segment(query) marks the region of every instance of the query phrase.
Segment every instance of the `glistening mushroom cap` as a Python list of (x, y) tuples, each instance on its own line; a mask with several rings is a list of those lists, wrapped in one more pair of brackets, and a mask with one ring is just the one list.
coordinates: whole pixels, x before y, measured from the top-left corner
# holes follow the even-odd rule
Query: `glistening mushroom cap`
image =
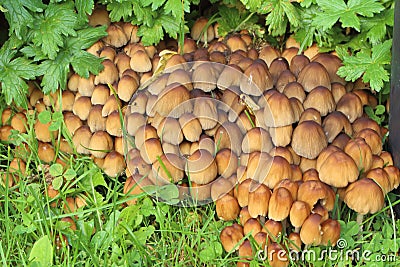
[(381, 189), (372, 179), (366, 178), (362, 178), (351, 184), (347, 188), (345, 192), (344, 201), (348, 207), (360, 214), (363, 215), (370, 213), (372, 214), (377, 212), (383, 208), (384, 204), (384, 195)]
[(310, 159), (315, 159), (319, 154), (328, 144), (327, 139), (321, 125), (313, 121), (305, 121), (297, 125), (293, 132), (293, 133), (291, 146), (296, 153), (301, 156)]

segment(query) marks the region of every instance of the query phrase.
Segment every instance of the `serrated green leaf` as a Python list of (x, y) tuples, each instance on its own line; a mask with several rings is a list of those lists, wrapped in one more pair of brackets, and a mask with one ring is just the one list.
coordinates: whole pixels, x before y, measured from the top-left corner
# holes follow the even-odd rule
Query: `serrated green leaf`
[[(183, 16), (184, 10), (184, 6), (183, 8), (181, 0), (167, 0), (164, 7), (164, 10), (166, 14), (170, 14), (171, 13), (175, 18), (179, 18)], [(188, 2), (187, 0), (186, 2)]]
[[(259, 11), (260, 5), (261, 5), (261, 1), (257, 0), (240, 0), (242, 3), (246, 8), (246, 9), (252, 11), (250, 12), (255, 12)], [(263, 1), (266, 2), (272, 2), (270, 1)]]
[(89, 27), (76, 31), (76, 36), (74, 37), (69, 37), (66, 42), (66, 48), (70, 50), (74, 50), (85, 49), (89, 48), (90, 46), (103, 37), (107, 36), (106, 27), (104, 26), (100, 26), (102, 27)]
[(10, 51), (0, 55), (0, 81), (3, 93), (5, 97), (6, 102), (9, 106), (13, 100), (17, 105), (23, 107), (27, 107), (26, 96), (28, 92), (28, 86), (24, 80), (34, 79), (38, 73), (38, 69), (36, 65), (32, 61), (28, 59), (23, 57), (19, 57), (12, 59), (15, 53), (15, 52)]
[(133, 11), (132, 2), (128, 0), (123, 0), (125, 1), (115, 2), (110, 2), (107, 6), (107, 10), (110, 11), (109, 16), (112, 22), (113, 21), (120, 21), (122, 18), (125, 22), (126, 21), (132, 16)]
[(258, 12), (262, 13), (267, 12), (269, 13), (266, 18), (265, 23), (268, 27), (268, 32), (273, 36), (277, 36), (284, 35), (286, 32), (288, 21), (292, 24), (293, 28), (299, 26), (300, 16), (297, 10), (289, 0), (270, 0), (262, 2), (262, 4), (259, 8)]
[(381, 3), (376, 0), (350, 0), (346, 3), (342, 0), (337, 0), (333, 1), (329, 0), (317, 0), (317, 5), (321, 8), (323, 12), (318, 13), (313, 25), (321, 27), (326, 30), (332, 27), (337, 21), (341, 22), (343, 28), (350, 27), (360, 31), (360, 20), (359, 15), (369, 17), (373, 16), (373, 14), (381, 12), (384, 8)]
[(25, 38), (27, 31), (27, 27), (33, 23), (33, 17), (30, 11), (37, 12), (42, 12), (46, 6), (39, 0), (31, 0), (33, 1), (25, 0), (3, 0), (1, 4), (7, 10), (4, 14), (9, 23), (10, 27), (9, 31), (10, 35), (14, 32), (19, 39)]
[(63, 173), (63, 166), (61, 164), (57, 163), (50, 165), (49, 171), (50, 175), (52, 175), (54, 177), (61, 176)]
[(75, 0), (75, 5), (77, 12), (78, 10), (78, 15), (81, 20), (88, 21), (88, 19), (87, 15), (93, 14), (92, 13), (92, 11), (94, 7), (94, 0)]
[(69, 54), (62, 50), (53, 61), (49, 59), (42, 62), (39, 66), (39, 73), (43, 75), (41, 84), (43, 92), (47, 94), (51, 92), (55, 92), (58, 89), (64, 89), (67, 82), (67, 78), (69, 70), (70, 58)]
[(30, 253), (29, 257), (29, 261), (37, 262), (41, 266), (52, 266), (53, 260), (53, 248), (50, 240), (48, 236), (46, 235), (45, 235), (35, 242)]
[(71, 60), (71, 64), (75, 72), (82, 77), (87, 78), (89, 78), (89, 74), (90, 72), (96, 75), (105, 67), (100, 63), (104, 60), (91, 54), (83, 50), (79, 50), (81, 51), (77, 51), (72, 57)]
[(163, 26), (158, 24), (151, 27), (149, 27), (144, 25), (140, 26), (140, 27), (137, 34), (139, 35), (137, 36), (141, 36), (141, 41), (142, 41), (144, 45), (150, 45), (158, 43), (163, 38), (164, 34), (162, 27)]
[(389, 73), (384, 67), (390, 63), (391, 55), (391, 51), (392, 41), (388, 40), (381, 44), (377, 45), (372, 48), (371, 51), (363, 50), (359, 52), (352, 56), (344, 56), (343, 61), (344, 66), (340, 67), (338, 71), (338, 75), (342, 76), (348, 81), (354, 81), (359, 78), (363, 75), (363, 81), (370, 84), (371, 88), (376, 91), (380, 91), (383, 87), (385, 82), (389, 82)]
[(46, 9), (43, 16), (37, 17), (35, 21), (35, 26), (33, 30), (33, 42), (36, 46), (40, 46), (44, 54), (50, 58), (54, 60), (64, 43), (64, 39), (63, 36), (75, 36), (76, 34), (74, 28), (76, 24), (77, 20), (77, 16), (70, 4), (50, 4)]

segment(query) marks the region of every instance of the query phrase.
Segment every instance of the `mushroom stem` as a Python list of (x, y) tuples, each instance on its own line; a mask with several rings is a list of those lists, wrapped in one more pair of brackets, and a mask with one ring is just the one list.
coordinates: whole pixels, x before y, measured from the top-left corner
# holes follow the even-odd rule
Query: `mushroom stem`
[(362, 227), (363, 220), (363, 215), (359, 213), (357, 213), (357, 216), (356, 221), (358, 224), (360, 229), (359, 230), (361, 233), (363, 226)]
[(264, 216), (260, 216), (260, 222), (263, 226), (264, 225), (266, 221), (266, 217)]
[(302, 227), (295, 227), (294, 231), (295, 233), (299, 233), (301, 228)]

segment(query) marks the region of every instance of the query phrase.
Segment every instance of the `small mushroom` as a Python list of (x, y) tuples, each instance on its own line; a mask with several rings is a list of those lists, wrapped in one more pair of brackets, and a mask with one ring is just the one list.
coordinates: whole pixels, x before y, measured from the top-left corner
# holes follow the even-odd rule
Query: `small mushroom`
[(189, 156), (187, 162), (186, 172), (190, 179), (189, 180), (202, 185), (207, 184), (212, 181), (216, 178), (218, 172), (217, 165), (214, 158), (211, 153), (203, 149), (199, 149)]
[(97, 158), (104, 158), (113, 147), (113, 141), (111, 137), (107, 132), (103, 131), (96, 131), (91, 137), (89, 143), (88, 149), (93, 156)]
[(214, 29), (212, 25), (208, 25), (207, 29), (205, 31), (205, 28), (209, 22), (207, 18), (201, 17), (196, 20), (196, 21), (191, 29), (191, 36), (195, 41), (199, 40), (202, 42), (209, 42), (213, 40), (215, 35), (214, 34)]
[(296, 153), (301, 156), (310, 159), (315, 159), (319, 154), (327, 145), (327, 139), (321, 126), (317, 123), (313, 121), (305, 121), (301, 123), (294, 129), (292, 139), (291, 146)]
[(309, 216), (304, 222), (302, 226), (300, 231), (300, 235), (302, 242), (306, 245), (312, 245), (317, 246), (321, 244), (322, 240), (321, 218), (322, 217), (318, 214), (310, 214)]
[(318, 170), (320, 180), (325, 183), (332, 186), (337, 187), (335, 188), (345, 187), (349, 184), (357, 180), (359, 172), (356, 164), (350, 156), (345, 153), (340, 151), (336, 151), (329, 155), (324, 162), (323, 162)]
[(89, 127), (91, 131), (91, 132), (104, 131), (106, 130), (106, 124), (107, 118), (106, 118), (102, 116), (102, 112), (103, 106), (101, 105), (94, 105), (93, 107), (92, 105), (87, 118), (87, 124)]
[(290, 191), (283, 187), (278, 187), (274, 189), (269, 201), (268, 214), (268, 218), (277, 221), (282, 221), (286, 219), (289, 215), (290, 210), (293, 202), (293, 199), (291, 194)]
[(111, 151), (113, 152), (108, 153), (106, 157), (104, 158), (104, 162), (102, 166), (102, 168), (105, 174), (110, 177), (115, 177), (122, 173), (125, 170), (126, 166), (124, 157), (116, 151)]
[(243, 230), (242, 226), (241, 226), (236, 223), (234, 224), (226, 227), (221, 231), (220, 235), (220, 239), (223, 247), (226, 252), (230, 252), (234, 250), (235, 249), (237, 250), (244, 235), (243, 234)]
[(217, 200), (215, 204), (216, 206), (216, 212), (219, 219), (226, 221), (234, 220), (238, 217), (240, 210), (240, 208), (236, 198), (228, 194), (227, 194), (222, 197), (218, 199)]
[(373, 159), (372, 158), (372, 151), (368, 144), (367, 144), (363, 138), (356, 138), (349, 140), (349, 141), (344, 148), (344, 152), (349, 155), (353, 159), (357, 166), (359, 170), (360, 171), (364, 172), (368, 172), (371, 168)]
[(325, 116), (329, 113), (335, 110), (336, 104), (333, 97), (331, 91), (327, 88), (322, 86), (318, 86), (316, 87), (310, 91), (303, 103), (303, 105), (305, 109), (310, 108), (314, 108), (320, 112), (321, 116)]
[(311, 213), (311, 210), (309, 204), (303, 201), (297, 200), (298, 201), (294, 201), (290, 209), (289, 215), (291, 224), (295, 227), (294, 233), (299, 233), (300, 229), (304, 222), (308, 217)]
[(379, 211), (383, 208), (384, 204), (384, 195), (379, 185), (376, 184), (372, 179), (366, 178), (362, 178), (351, 184), (347, 188), (344, 194), (344, 201), (348, 207), (357, 212), (357, 221), (361, 226), (363, 218), (363, 215), (369, 213), (373, 214)]
[(115, 65), (111, 60), (107, 59), (103, 61), (102, 64), (104, 67), (104, 69), (95, 77), (94, 82), (95, 85), (102, 84), (113, 84), (113, 83), (118, 81), (119, 76), (117, 67)]
[(311, 62), (305, 66), (301, 71), (298, 76), (297, 82), (299, 82), (303, 87), (306, 92), (310, 92), (313, 89), (318, 86), (323, 86), (330, 90), (331, 90), (331, 83), (329, 75), (327, 71), (324, 67), (324, 66), (317, 62)]
[(363, 108), (362, 103), (360, 99), (356, 94), (349, 92), (342, 96), (339, 101), (338, 101), (336, 106), (336, 110), (342, 112), (349, 120), (352, 123), (358, 118), (362, 116), (363, 112)]
[(263, 184), (255, 183), (249, 185), (250, 190), (248, 194), (248, 203), (247, 203), (249, 213), (252, 218), (256, 218), (259, 216), (265, 217), (267, 215), (269, 206), (269, 202), (271, 197), (271, 191), (268, 187)]

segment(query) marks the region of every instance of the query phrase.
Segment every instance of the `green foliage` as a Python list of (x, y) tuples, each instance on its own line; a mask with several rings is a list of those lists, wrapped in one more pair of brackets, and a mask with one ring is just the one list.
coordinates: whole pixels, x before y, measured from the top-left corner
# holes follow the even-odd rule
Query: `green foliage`
[(45, 235), (35, 242), (30, 253), (29, 260), (33, 262), (31, 262), (30, 266), (51, 266), (53, 261), (53, 250), (52, 245), (48, 236), (46, 235)]
[(106, 5), (109, 12), (110, 10), (110, 17), (112, 21), (118, 21), (123, 20), (139, 26), (138, 35), (142, 38), (141, 40), (145, 46), (159, 43), (159, 41), (163, 39), (166, 33), (169, 37), (176, 39), (181, 27), (181, 23), (184, 19), (185, 13), (190, 13), (190, 5), (193, 3), (198, 3), (198, 1), (192, 0), (159, 0), (155, 1), (123, 0), (100, 0), (99, 2)]
[(90, 72), (96, 74), (102, 69), (101, 59), (83, 50), (89, 47), (100, 38), (106, 36), (105, 27), (90, 28), (87, 24), (87, 14), (91, 14), (94, 5), (94, 1), (74, 1), (70, 0), (59, 3), (52, 1), (47, 5), (37, 0), (33, 1), (23, 0), (4, 0), (0, 2), (4, 9), (5, 15), (10, 25), (9, 38), (0, 50), (0, 80), (2, 91), (8, 105), (13, 101), (19, 106), (26, 107), (26, 96), (28, 92), (28, 87), (25, 80), (32, 80), (42, 77), (40, 84), (44, 93), (54, 92), (58, 89), (64, 89), (67, 82), (67, 77), (71, 67), (80, 75), (87, 78)]

